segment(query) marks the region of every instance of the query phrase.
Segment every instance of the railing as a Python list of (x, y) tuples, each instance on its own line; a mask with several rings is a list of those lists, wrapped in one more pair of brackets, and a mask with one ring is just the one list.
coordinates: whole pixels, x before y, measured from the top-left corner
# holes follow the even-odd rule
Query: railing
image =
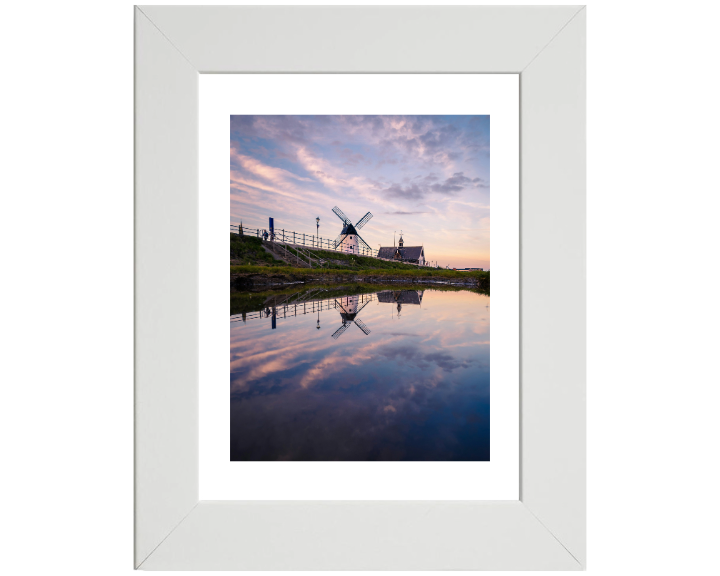
[[(276, 229), (273, 236), (268, 229), (268, 240), (274, 242), (284, 244), (301, 246), (313, 249), (335, 251), (350, 254), (355, 254), (360, 256), (377, 257), (378, 250), (370, 248), (369, 249), (359, 245), (357, 253), (346, 252), (333, 245), (335, 241), (313, 235), (308, 235), (282, 229)], [(243, 234), (246, 235), (264, 239), (264, 230), (260, 229), (250, 228), (243, 226)], [(239, 233), (239, 226), (230, 224), (230, 233)]]
[(293, 258), (298, 266), (301, 261), (304, 265), (308, 265), (311, 269), (313, 266), (313, 260), (317, 266), (322, 266), (323, 262), (319, 258), (314, 258), (301, 249), (299, 246), (279, 243), (274, 243), (273, 248), (273, 252), (279, 252), (282, 258), (284, 256), (286, 262), (291, 263)]
[(317, 302), (305, 302), (297, 304), (268, 305), (265, 310), (258, 311), (234, 315), (229, 318), (231, 322), (245, 321), (254, 319), (271, 318), (273, 315), (279, 319), (317, 313), (321, 311), (333, 309), (337, 307), (333, 299), (325, 301)]
[[(230, 316), (230, 323), (255, 319), (270, 318), (282, 319), (299, 316), (307, 314), (313, 314), (327, 310), (337, 309), (337, 298), (332, 298), (321, 300), (306, 300), (302, 298), (292, 301), (294, 294), (289, 296), (287, 300), (279, 302), (267, 302), (264, 310), (238, 314)], [(358, 304), (377, 300), (376, 293), (358, 295)]]

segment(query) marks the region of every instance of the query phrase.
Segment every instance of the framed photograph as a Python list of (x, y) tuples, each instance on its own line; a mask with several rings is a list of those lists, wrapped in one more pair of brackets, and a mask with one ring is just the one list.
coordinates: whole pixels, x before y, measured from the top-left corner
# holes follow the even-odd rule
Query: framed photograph
[[(200, 294), (200, 382), (226, 382), (230, 373), (230, 395), (225, 386), (200, 386), (200, 500), (296, 499), (311, 500), (518, 500), (519, 490), (519, 283), (518, 80), (516, 75), (444, 75), (441, 87), (432, 75), (262, 75), (209, 75), (200, 82)], [(491, 346), (489, 262), (498, 261)], [(227, 290), (230, 294), (230, 367), (227, 361)], [(226, 268), (229, 223), (231, 278)], [(354, 223), (346, 215), (361, 212)], [(291, 104), (284, 95), (297, 94)]]
[(139, 569), (302, 570), (585, 569), (585, 7), (147, 7), (135, 7), (136, 402), (135, 565)]

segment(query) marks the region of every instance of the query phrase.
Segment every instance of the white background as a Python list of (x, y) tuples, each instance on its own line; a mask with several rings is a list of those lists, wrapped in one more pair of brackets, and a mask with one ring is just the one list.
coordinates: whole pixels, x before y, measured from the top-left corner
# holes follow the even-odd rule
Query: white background
[[(517, 500), (519, 496), (519, 334), (519, 213), (518, 178), (519, 88), (518, 75), (444, 75), (441, 84), (431, 75), (205, 75), (200, 81), (200, 332), (200, 500)], [(490, 360), (490, 462), (230, 462), (229, 348), (227, 238), (229, 219), (229, 123), (231, 114), (273, 114), (490, 114), (491, 233), (490, 244), (493, 275)]]
[[(129, 2), (109, 0), (102, 3), (16, 2), (3, 7), (2, 172), (0, 227), (2, 254), (2, 410), (3, 571), (9, 574), (131, 574), (132, 562), (132, 8)], [(591, 2), (588, 10), (589, 262), (588, 511), (589, 573), (600, 575), (711, 574), (717, 572), (717, 447), (720, 394), (718, 371), (718, 215), (720, 211), (717, 171), (720, 95), (717, 88), (718, 8), (715, 2), (670, 3), (604, 0)]]

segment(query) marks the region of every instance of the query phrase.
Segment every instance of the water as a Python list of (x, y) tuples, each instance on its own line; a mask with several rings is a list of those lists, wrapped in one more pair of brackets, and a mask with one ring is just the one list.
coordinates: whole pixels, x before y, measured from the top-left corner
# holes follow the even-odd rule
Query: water
[(358, 461), (489, 461), (489, 385), (490, 297), (473, 291), (398, 290), (347, 296), (340, 288), (325, 292), (275, 295), (238, 295), (246, 314), (231, 315), (231, 460)]

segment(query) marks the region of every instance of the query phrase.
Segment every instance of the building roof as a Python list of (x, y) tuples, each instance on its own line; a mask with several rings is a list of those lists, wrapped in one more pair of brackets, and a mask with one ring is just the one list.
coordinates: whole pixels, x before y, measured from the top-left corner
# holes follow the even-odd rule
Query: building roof
[(343, 227), (341, 234), (350, 234), (357, 235), (357, 232), (355, 228), (351, 223), (346, 223)]
[(423, 290), (409, 290), (391, 291), (382, 291), (377, 293), (378, 302), (387, 303), (415, 304), (420, 305), (422, 298)]
[(391, 247), (381, 247), (378, 252), (378, 258), (393, 259), (397, 250), (399, 251), (401, 260), (419, 260), (424, 254), (423, 246), (405, 246), (401, 248)]
[(393, 259), (396, 249), (395, 247), (381, 247), (378, 252), (378, 258), (391, 259)]

